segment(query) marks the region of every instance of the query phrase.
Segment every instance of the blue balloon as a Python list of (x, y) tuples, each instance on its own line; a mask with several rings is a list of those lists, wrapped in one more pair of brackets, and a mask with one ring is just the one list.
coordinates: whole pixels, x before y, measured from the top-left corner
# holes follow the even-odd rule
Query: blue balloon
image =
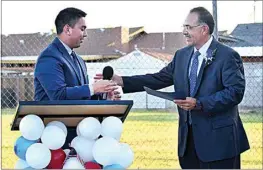
[(36, 140), (34, 141), (25, 139), (23, 136), (20, 136), (16, 141), (14, 147), (14, 151), (17, 156), (21, 159), (25, 160), (26, 162), (26, 152), (29, 147), (33, 144), (39, 142)]
[(125, 168), (118, 164), (111, 164), (113, 165), (108, 165), (103, 168), (104, 169), (121, 169), (125, 170)]

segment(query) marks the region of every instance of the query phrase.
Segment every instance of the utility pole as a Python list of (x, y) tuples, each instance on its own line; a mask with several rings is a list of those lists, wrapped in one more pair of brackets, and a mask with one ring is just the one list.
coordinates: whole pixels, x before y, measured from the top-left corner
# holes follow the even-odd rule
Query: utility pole
[(213, 16), (215, 21), (215, 25), (213, 35), (216, 40), (218, 40), (218, 28), (217, 13), (217, 0), (212, 0), (213, 10)]
[(256, 11), (256, 0), (254, 0), (254, 8), (253, 12), (254, 18), (254, 23), (256, 23), (256, 15), (255, 17), (256, 13), (255, 15)]

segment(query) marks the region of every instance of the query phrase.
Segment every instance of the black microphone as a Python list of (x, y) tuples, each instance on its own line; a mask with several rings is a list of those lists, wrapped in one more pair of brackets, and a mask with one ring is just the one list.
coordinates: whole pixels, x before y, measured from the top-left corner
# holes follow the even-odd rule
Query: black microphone
[(106, 80), (111, 80), (113, 76), (114, 72), (112, 67), (110, 66), (106, 66), (105, 68), (104, 66), (103, 73), (103, 79)]
[[(103, 73), (103, 79), (106, 80), (111, 80), (113, 76), (114, 72), (112, 67), (110, 66), (106, 66), (105, 68), (104, 66)], [(103, 93), (102, 99), (103, 98), (105, 101), (107, 98), (107, 93)]]

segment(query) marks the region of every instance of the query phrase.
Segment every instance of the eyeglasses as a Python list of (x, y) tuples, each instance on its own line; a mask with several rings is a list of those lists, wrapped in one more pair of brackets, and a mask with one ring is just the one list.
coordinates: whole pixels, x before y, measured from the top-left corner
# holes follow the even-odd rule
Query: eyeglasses
[(196, 27), (202, 26), (204, 25), (200, 24), (198, 25), (193, 25), (195, 26), (187, 25), (183, 25), (182, 28), (187, 30), (191, 30)]

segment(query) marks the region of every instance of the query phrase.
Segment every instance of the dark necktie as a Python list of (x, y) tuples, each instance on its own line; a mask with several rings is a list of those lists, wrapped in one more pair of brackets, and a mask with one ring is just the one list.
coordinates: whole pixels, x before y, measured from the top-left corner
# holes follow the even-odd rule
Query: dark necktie
[(84, 83), (83, 80), (84, 82), (81, 70), (77, 57), (76, 53), (75, 53), (73, 50), (71, 54), (73, 61), (73, 62), (75, 66), (75, 67), (77, 70), (77, 72), (81, 79), (81, 82)]
[[(197, 51), (193, 54), (192, 59), (193, 57), (191, 68), (189, 77), (190, 89), (190, 97), (193, 97), (196, 84), (197, 80), (197, 76), (198, 64), (198, 56), (201, 54), (199, 53), (201, 52)], [(192, 124), (191, 112), (189, 110), (188, 118), (189, 124)]]

